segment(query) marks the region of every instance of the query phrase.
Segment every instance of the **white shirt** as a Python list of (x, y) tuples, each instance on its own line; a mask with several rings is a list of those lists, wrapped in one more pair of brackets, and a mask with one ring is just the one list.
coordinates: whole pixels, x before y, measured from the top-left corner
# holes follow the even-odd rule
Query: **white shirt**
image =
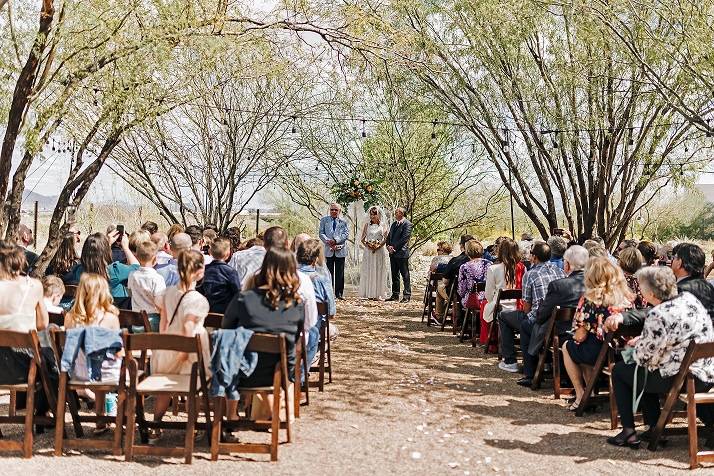
[(62, 307), (53, 304), (51, 299), (48, 297), (44, 297), (43, 299), (48, 313), (59, 314), (63, 314), (64, 310)]
[(266, 251), (263, 246), (256, 245), (246, 250), (241, 250), (234, 253), (228, 264), (239, 273), (240, 282), (243, 283), (243, 289), (246, 289), (245, 286), (248, 277), (253, 276), (261, 267)]
[(148, 313), (158, 313), (163, 301), (163, 297), (166, 287), (164, 279), (154, 268), (142, 266), (129, 275), (127, 287), (130, 291), (133, 311), (145, 311)]
[(162, 250), (159, 250), (156, 255), (156, 261), (157, 265), (162, 265), (167, 264), (170, 260), (174, 259), (172, 255)]
[(298, 270), (298, 275), (300, 279), (300, 285), (298, 292), (303, 301), (305, 315), (304, 324), (304, 328), (306, 336), (309, 329), (315, 326), (318, 320), (317, 303), (314, 288), (312, 281), (308, 275)]
[(213, 261), (213, 257), (210, 255), (203, 254), (204, 260), (204, 266), (209, 264)]

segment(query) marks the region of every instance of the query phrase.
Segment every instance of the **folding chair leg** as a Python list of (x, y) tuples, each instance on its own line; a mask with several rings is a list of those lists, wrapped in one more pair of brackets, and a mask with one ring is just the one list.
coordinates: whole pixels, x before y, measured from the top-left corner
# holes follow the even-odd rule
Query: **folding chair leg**
[(694, 397), (696, 392), (693, 378), (689, 377), (687, 379), (687, 416), (688, 426), (689, 448), (689, 457), (690, 469), (694, 469), (699, 466), (698, 459), (698, 438), (697, 427), (696, 404)]
[(324, 392), (325, 372), (325, 343), (323, 338), (319, 345), (319, 350), (320, 354), (319, 361), (319, 392)]
[(70, 413), (72, 418), (72, 422), (76, 438), (83, 438), (84, 434), (83, 429), (79, 420), (79, 411), (80, 405), (75, 391), (65, 393), (67, 403), (69, 407)]
[(560, 346), (559, 337), (556, 335), (554, 335), (553, 340), (553, 378), (554, 398), (559, 401), (561, 394), (561, 389), (560, 356)]
[(281, 383), (274, 384), (273, 399), (273, 407), (271, 421), (271, 427), (272, 431), (271, 438), (271, 461), (277, 461), (278, 455), (279, 434), (280, 424), (280, 401), (281, 395), (280, 393)]
[(211, 453), (211, 460), (215, 461), (218, 459), (221, 434), (221, 430), (223, 414), (223, 407), (225, 403), (225, 398), (213, 398), (214, 406), (214, 416), (212, 424), (210, 445)]
[[(294, 413), (296, 418), (300, 418), (300, 403), (302, 395), (303, 384), (302, 383), (302, 379), (303, 361), (307, 359), (302, 355), (303, 353), (300, 349), (301, 345), (297, 345), (296, 348), (295, 383)], [(309, 387), (308, 377), (306, 372), (305, 375), (305, 380)]]
[(127, 416), (125, 442), (125, 461), (133, 461), (133, 450), (135, 434), (136, 418), (136, 414), (139, 410), (137, 406), (137, 399), (135, 391), (131, 391), (127, 400)]
[(55, 418), (56, 419), (55, 426), (55, 456), (61, 456), (63, 451), (63, 439), (65, 423), (65, 411), (67, 390), (66, 383), (66, 373), (60, 374), (59, 384), (59, 388)]
[(24, 428), (23, 451), (23, 457), (27, 459), (32, 458), (33, 446), (33, 423), (35, 404), (35, 394), (34, 390), (35, 386), (36, 366), (32, 364), (28, 378), (28, 391), (27, 391)]
[(114, 456), (119, 456), (121, 453), (121, 440), (123, 431), (122, 430), (126, 415), (126, 393), (120, 389), (118, 393), (118, 398), (116, 412), (117, 412), (116, 416), (112, 451)]
[(609, 406), (610, 410), (611, 430), (617, 429), (618, 425), (618, 415), (616, 402), (614, 396), (614, 388), (612, 376), (612, 372), (614, 368), (614, 364), (609, 364), (608, 388), (609, 390)]
[[(465, 315), (462, 322), (459, 339), (459, 342), (463, 343), (465, 334), (466, 327), (466, 323), (470, 321), (469, 320), (471, 315), (471, 309), (467, 307)], [(473, 328), (472, 327), (471, 332), (473, 332)]]
[(17, 392), (13, 390), (10, 393), (9, 414), (9, 416), (16, 416), (17, 396)]

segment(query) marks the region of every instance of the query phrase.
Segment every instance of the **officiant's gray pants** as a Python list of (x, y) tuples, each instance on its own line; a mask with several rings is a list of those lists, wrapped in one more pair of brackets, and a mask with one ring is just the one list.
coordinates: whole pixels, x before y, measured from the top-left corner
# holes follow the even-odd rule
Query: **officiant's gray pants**
[(390, 263), (392, 283), (392, 297), (398, 297), (400, 292), (400, 274), (404, 283), (404, 290), (403, 297), (408, 299), (411, 295), (411, 289), (409, 269), (408, 262), (408, 258), (400, 258), (390, 257)]

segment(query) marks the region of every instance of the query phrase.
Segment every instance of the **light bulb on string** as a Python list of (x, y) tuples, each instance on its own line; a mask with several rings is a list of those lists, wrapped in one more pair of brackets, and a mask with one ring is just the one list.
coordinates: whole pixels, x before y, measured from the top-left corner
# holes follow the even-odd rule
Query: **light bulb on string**
[(558, 136), (558, 131), (554, 131), (554, 134), (552, 140), (552, 147), (553, 149), (557, 149), (559, 148), (559, 144), (557, 140)]
[(432, 141), (436, 140), (436, 130), (435, 132), (436, 124), (437, 124), (436, 121), (432, 121), (432, 126), (431, 139)]
[(366, 123), (365, 119), (362, 119), (362, 127), (361, 136), (362, 138), (366, 138), (367, 137), (366, 130)]
[(706, 120), (707, 126), (706, 137), (712, 137), (711, 127), (710, 124), (710, 120), (708, 119)]
[(634, 128), (630, 128), (629, 131), (630, 135), (629, 136), (628, 145), (634, 145), (634, 136), (633, 138), (634, 132)]
[(296, 117), (294, 116), (292, 116), (292, 122), (291, 133), (294, 134), (297, 132), (296, 123), (295, 125)]
[(54, 138), (52, 141), (52, 151), (55, 152), (56, 150), (56, 143)]

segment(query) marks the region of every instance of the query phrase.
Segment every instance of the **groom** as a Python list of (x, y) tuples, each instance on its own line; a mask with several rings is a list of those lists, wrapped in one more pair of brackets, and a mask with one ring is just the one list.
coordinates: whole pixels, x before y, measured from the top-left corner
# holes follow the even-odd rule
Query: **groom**
[(349, 237), (349, 229), (346, 221), (339, 218), (341, 209), (340, 205), (336, 203), (330, 204), (329, 215), (321, 219), (318, 233), (321, 241), (325, 244), (324, 250), (328, 269), (332, 277), (335, 295), (336, 299), (343, 300), (344, 284), (344, 275), (345, 259), (347, 255), (347, 248), (346, 243)]
[(400, 284), (399, 277), (400, 273), (404, 284), (403, 303), (410, 301), (411, 291), (410, 278), (408, 261), (409, 257), (409, 244), (412, 228), (412, 223), (405, 219), (405, 209), (400, 207), (395, 210), (395, 217), (396, 221), (391, 225), (386, 243), (390, 258), (392, 281), (392, 296), (385, 301), (397, 301), (399, 298)]

